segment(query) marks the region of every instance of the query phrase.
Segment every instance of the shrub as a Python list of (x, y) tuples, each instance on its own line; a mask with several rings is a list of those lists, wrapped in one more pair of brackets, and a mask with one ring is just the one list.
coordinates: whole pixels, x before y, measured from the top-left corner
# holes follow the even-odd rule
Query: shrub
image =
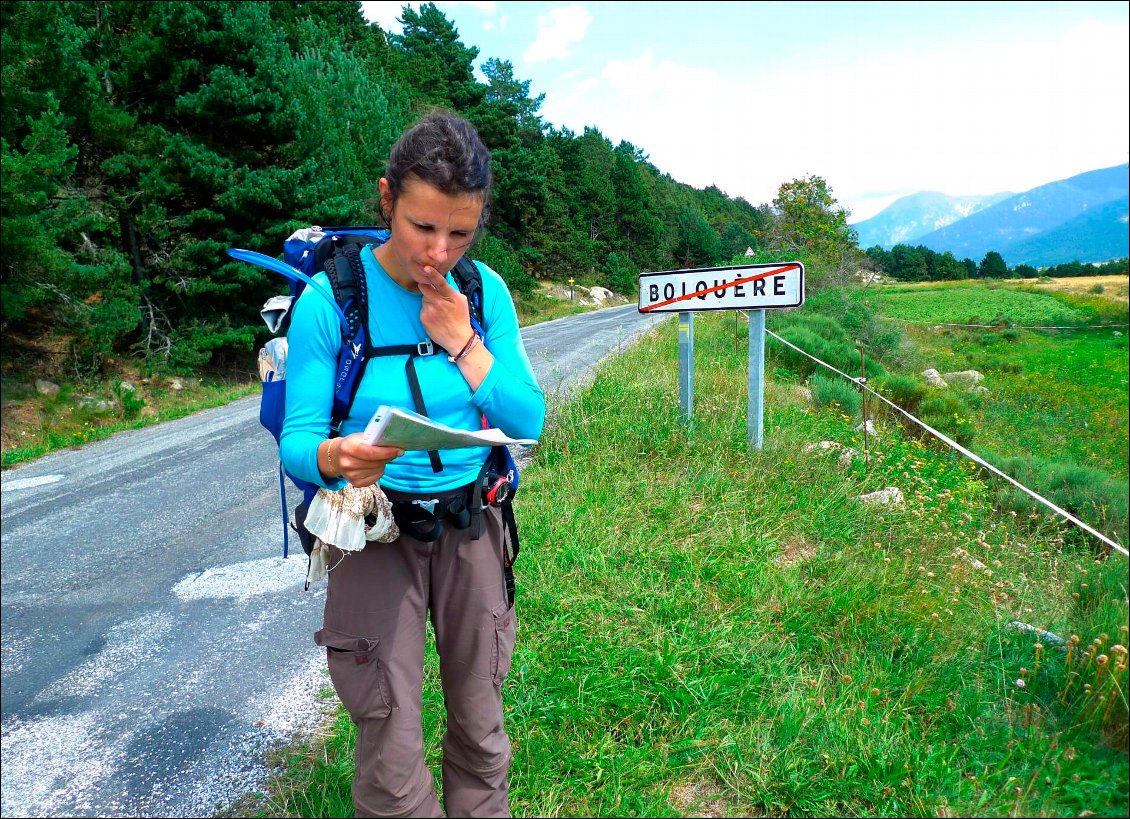
[(921, 420), (963, 446), (970, 446), (976, 434), (975, 423), (969, 408), (961, 398), (951, 392), (928, 397), (921, 402), (919, 409)]
[(127, 420), (133, 420), (138, 417), (142, 409), (146, 406), (146, 402), (132, 387), (128, 387), (124, 382), (119, 381), (114, 385), (114, 390), (119, 400), (121, 406), (123, 417)]
[[(1079, 465), (1067, 458), (1052, 459), (1018, 456), (989, 461), (1008, 475), (1100, 531), (1126, 543), (1128, 531), (1128, 500), (1125, 483), (1103, 471)], [(999, 492), (1001, 504), (1007, 509), (1026, 514), (1045, 509), (1043, 505), (1012, 486), (1002, 486)]]
[(850, 416), (860, 416), (862, 399), (858, 388), (841, 377), (833, 374), (827, 375), (816, 373), (809, 378), (807, 384), (812, 395), (813, 403), (822, 408), (829, 406), (837, 407)]
[[(853, 374), (859, 370), (859, 353), (846, 341), (838, 341), (826, 339), (806, 327), (798, 325), (784, 330), (780, 335), (791, 343), (818, 359), (848, 374)], [(802, 376), (815, 372), (819, 365), (788, 347), (777, 345), (776, 350), (785, 364)], [(868, 373), (877, 377), (882, 371), (876, 362), (869, 362)]]
[(927, 393), (927, 388), (924, 382), (918, 377), (899, 374), (888, 374), (877, 382), (876, 387), (879, 393), (911, 414), (917, 415), (921, 404)]

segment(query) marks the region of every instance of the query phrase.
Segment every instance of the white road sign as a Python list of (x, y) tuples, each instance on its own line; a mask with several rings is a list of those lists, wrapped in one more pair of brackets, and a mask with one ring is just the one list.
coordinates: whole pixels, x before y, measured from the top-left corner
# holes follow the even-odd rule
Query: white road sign
[(804, 266), (798, 262), (777, 263), (645, 273), (639, 275), (639, 312), (693, 312), (711, 310), (756, 309), (798, 307), (804, 303)]

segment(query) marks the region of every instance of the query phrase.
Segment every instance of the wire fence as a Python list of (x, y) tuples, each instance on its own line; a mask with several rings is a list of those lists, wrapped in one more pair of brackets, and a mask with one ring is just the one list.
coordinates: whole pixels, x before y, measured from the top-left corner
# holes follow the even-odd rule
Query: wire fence
[(994, 474), (1002, 478), (1024, 493), (1062, 517), (1125, 556), (1130, 556), (1126, 547), (1118, 543), (1054, 503), (1024, 485), (950, 438), (904, 410), (865, 384), (865, 379), (851, 376), (823, 361), (766, 328), (766, 334), (829, 370), (847, 379), (878, 399), (912, 422), (916, 424), (947, 445)]

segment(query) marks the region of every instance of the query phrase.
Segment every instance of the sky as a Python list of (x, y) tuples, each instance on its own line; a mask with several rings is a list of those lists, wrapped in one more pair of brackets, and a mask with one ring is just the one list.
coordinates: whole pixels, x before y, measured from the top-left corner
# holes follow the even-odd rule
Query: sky
[[(492, 57), (511, 62), (517, 79), (530, 81), (530, 96), (546, 95), (539, 112), (546, 123), (581, 133), (586, 126), (598, 128), (614, 145), (625, 139), (640, 149), (659, 170), (698, 189), (711, 185), (753, 204), (771, 204), (781, 184), (809, 175), (824, 178), (853, 223), (871, 217), (900, 197), (923, 190), (958, 196), (1019, 192), (1080, 173), (1126, 163), (1130, 157), (1130, 2), (687, 2), (436, 2), (437, 7), (453, 22), (464, 45), (478, 47), (477, 67)], [(367, 20), (397, 33), (403, 2), (361, 2)]]

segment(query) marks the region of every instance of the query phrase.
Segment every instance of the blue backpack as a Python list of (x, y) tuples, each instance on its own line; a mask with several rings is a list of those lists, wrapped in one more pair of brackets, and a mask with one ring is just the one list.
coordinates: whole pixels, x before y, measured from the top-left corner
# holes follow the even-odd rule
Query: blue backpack
[[(389, 231), (375, 227), (313, 227), (297, 230), (284, 242), (284, 261), (252, 251), (230, 247), (227, 252), (232, 258), (258, 265), (286, 277), (290, 284), (290, 294), (270, 298), (260, 313), (272, 333), (284, 333), (289, 326), (291, 309), (301, 292), (310, 286), (333, 307), (339, 321), (341, 336), (331, 415), (331, 438), (339, 435), (342, 422), (348, 416), (368, 360), (377, 356), (406, 355), (406, 372), (417, 413), (428, 415), (415, 367), (415, 358), (444, 352), (427, 338), (414, 344), (373, 347), (367, 321), (369, 316), (365, 274), (359, 253), (368, 244), (382, 245), (390, 237)], [(511, 542), (506, 561), (508, 590), (513, 596), (513, 582), (509, 567), (518, 554), (517, 528), (511, 503), (518, 486), (518, 470), (507, 446), (492, 447), (481, 473), (473, 501), (501, 505)], [(283, 526), (283, 557), (289, 556), (289, 527), (296, 529), (308, 557), (314, 542), (304, 526), (305, 514), (319, 487), (287, 472), (280, 462), (279, 471)], [(279, 443), (285, 417), (285, 347), (275, 338), (260, 353), (261, 360), (273, 347), (277, 354), (263, 374), (260, 422)], [(471, 326), (485, 338), (482, 322), (482, 275), (473, 262), (464, 255), (452, 271), (457, 288), (468, 298)], [(295, 521), (288, 527), (284, 474), (303, 492), (303, 501), (296, 510)], [(316, 272), (325, 272), (331, 285), (329, 292), (312, 280)], [(430, 451), (429, 458), (434, 472), (443, 470), (438, 451)]]

